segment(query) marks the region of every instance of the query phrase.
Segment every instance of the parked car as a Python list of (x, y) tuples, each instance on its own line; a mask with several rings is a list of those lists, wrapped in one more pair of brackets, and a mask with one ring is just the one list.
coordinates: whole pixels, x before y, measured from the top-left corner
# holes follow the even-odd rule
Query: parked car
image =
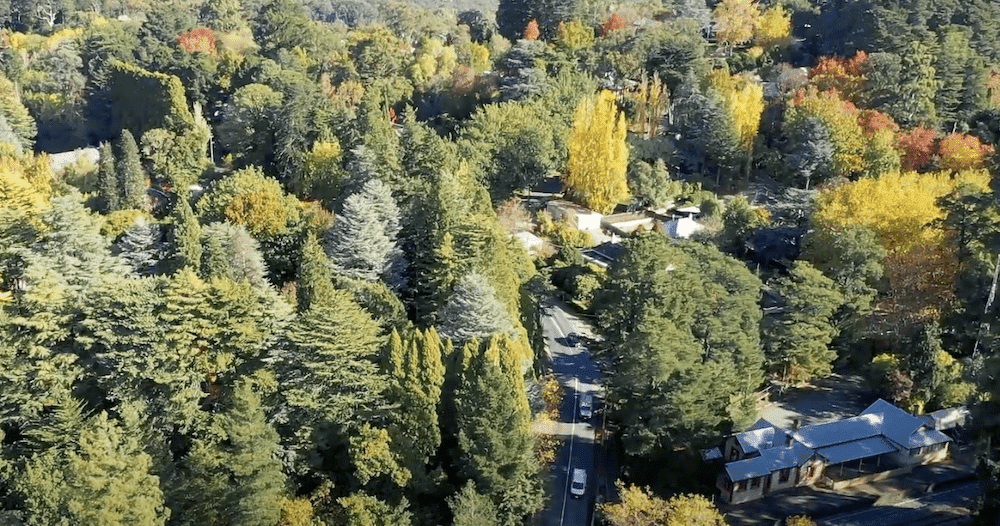
[(587, 475), (586, 470), (578, 468), (573, 469), (570, 491), (571, 495), (576, 498), (582, 497), (585, 493)]
[(593, 413), (593, 395), (589, 394), (583, 394), (580, 398), (579, 408), (580, 416), (582, 419), (586, 420), (591, 418)]

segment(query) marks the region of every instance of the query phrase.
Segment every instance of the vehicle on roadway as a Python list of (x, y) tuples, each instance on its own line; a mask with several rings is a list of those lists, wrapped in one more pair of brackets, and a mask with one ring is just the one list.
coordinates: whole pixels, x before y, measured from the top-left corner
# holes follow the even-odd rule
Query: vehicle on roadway
[(579, 409), (580, 417), (585, 420), (590, 419), (593, 413), (593, 394), (583, 394), (580, 398)]
[(582, 497), (585, 493), (587, 475), (586, 470), (579, 468), (575, 468), (572, 473), (572, 477), (570, 491), (571, 495), (576, 498)]

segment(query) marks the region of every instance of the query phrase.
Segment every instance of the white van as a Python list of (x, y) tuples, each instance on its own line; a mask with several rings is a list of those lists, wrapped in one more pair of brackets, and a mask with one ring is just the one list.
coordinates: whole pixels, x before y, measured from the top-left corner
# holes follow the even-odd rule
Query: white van
[(584, 495), (586, 487), (586, 481), (587, 475), (585, 469), (575, 468), (572, 474), (570, 492), (573, 497), (581, 497)]

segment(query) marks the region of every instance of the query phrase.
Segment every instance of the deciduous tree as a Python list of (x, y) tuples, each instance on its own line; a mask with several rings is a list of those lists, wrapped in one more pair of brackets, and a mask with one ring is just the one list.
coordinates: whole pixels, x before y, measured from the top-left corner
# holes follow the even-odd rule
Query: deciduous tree
[(629, 196), (626, 177), (628, 158), (625, 117), (616, 107), (614, 95), (608, 91), (602, 91), (595, 97), (585, 99), (577, 108), (568, 146), (569, 150), (566, 184), (571, 191), (580, 198), (584, 205), (602, 213), (609, 213), (616, 204)]

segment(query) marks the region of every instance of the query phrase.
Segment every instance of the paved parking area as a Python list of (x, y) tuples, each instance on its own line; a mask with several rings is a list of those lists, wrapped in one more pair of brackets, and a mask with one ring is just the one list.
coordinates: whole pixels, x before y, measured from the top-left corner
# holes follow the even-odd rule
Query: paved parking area
[(831, 421), (856, 416), (878, 398), (866, 388), (863, 378), (859, 375), (847, 374), (835, 374), (817, 381), (812, 386), (791, 389), (780, 395), (772, 397), (772, 402), (760, 409), (759, 416), (784, 429), (792, 429), (793, 420), (797, 418), (803, 426)]

